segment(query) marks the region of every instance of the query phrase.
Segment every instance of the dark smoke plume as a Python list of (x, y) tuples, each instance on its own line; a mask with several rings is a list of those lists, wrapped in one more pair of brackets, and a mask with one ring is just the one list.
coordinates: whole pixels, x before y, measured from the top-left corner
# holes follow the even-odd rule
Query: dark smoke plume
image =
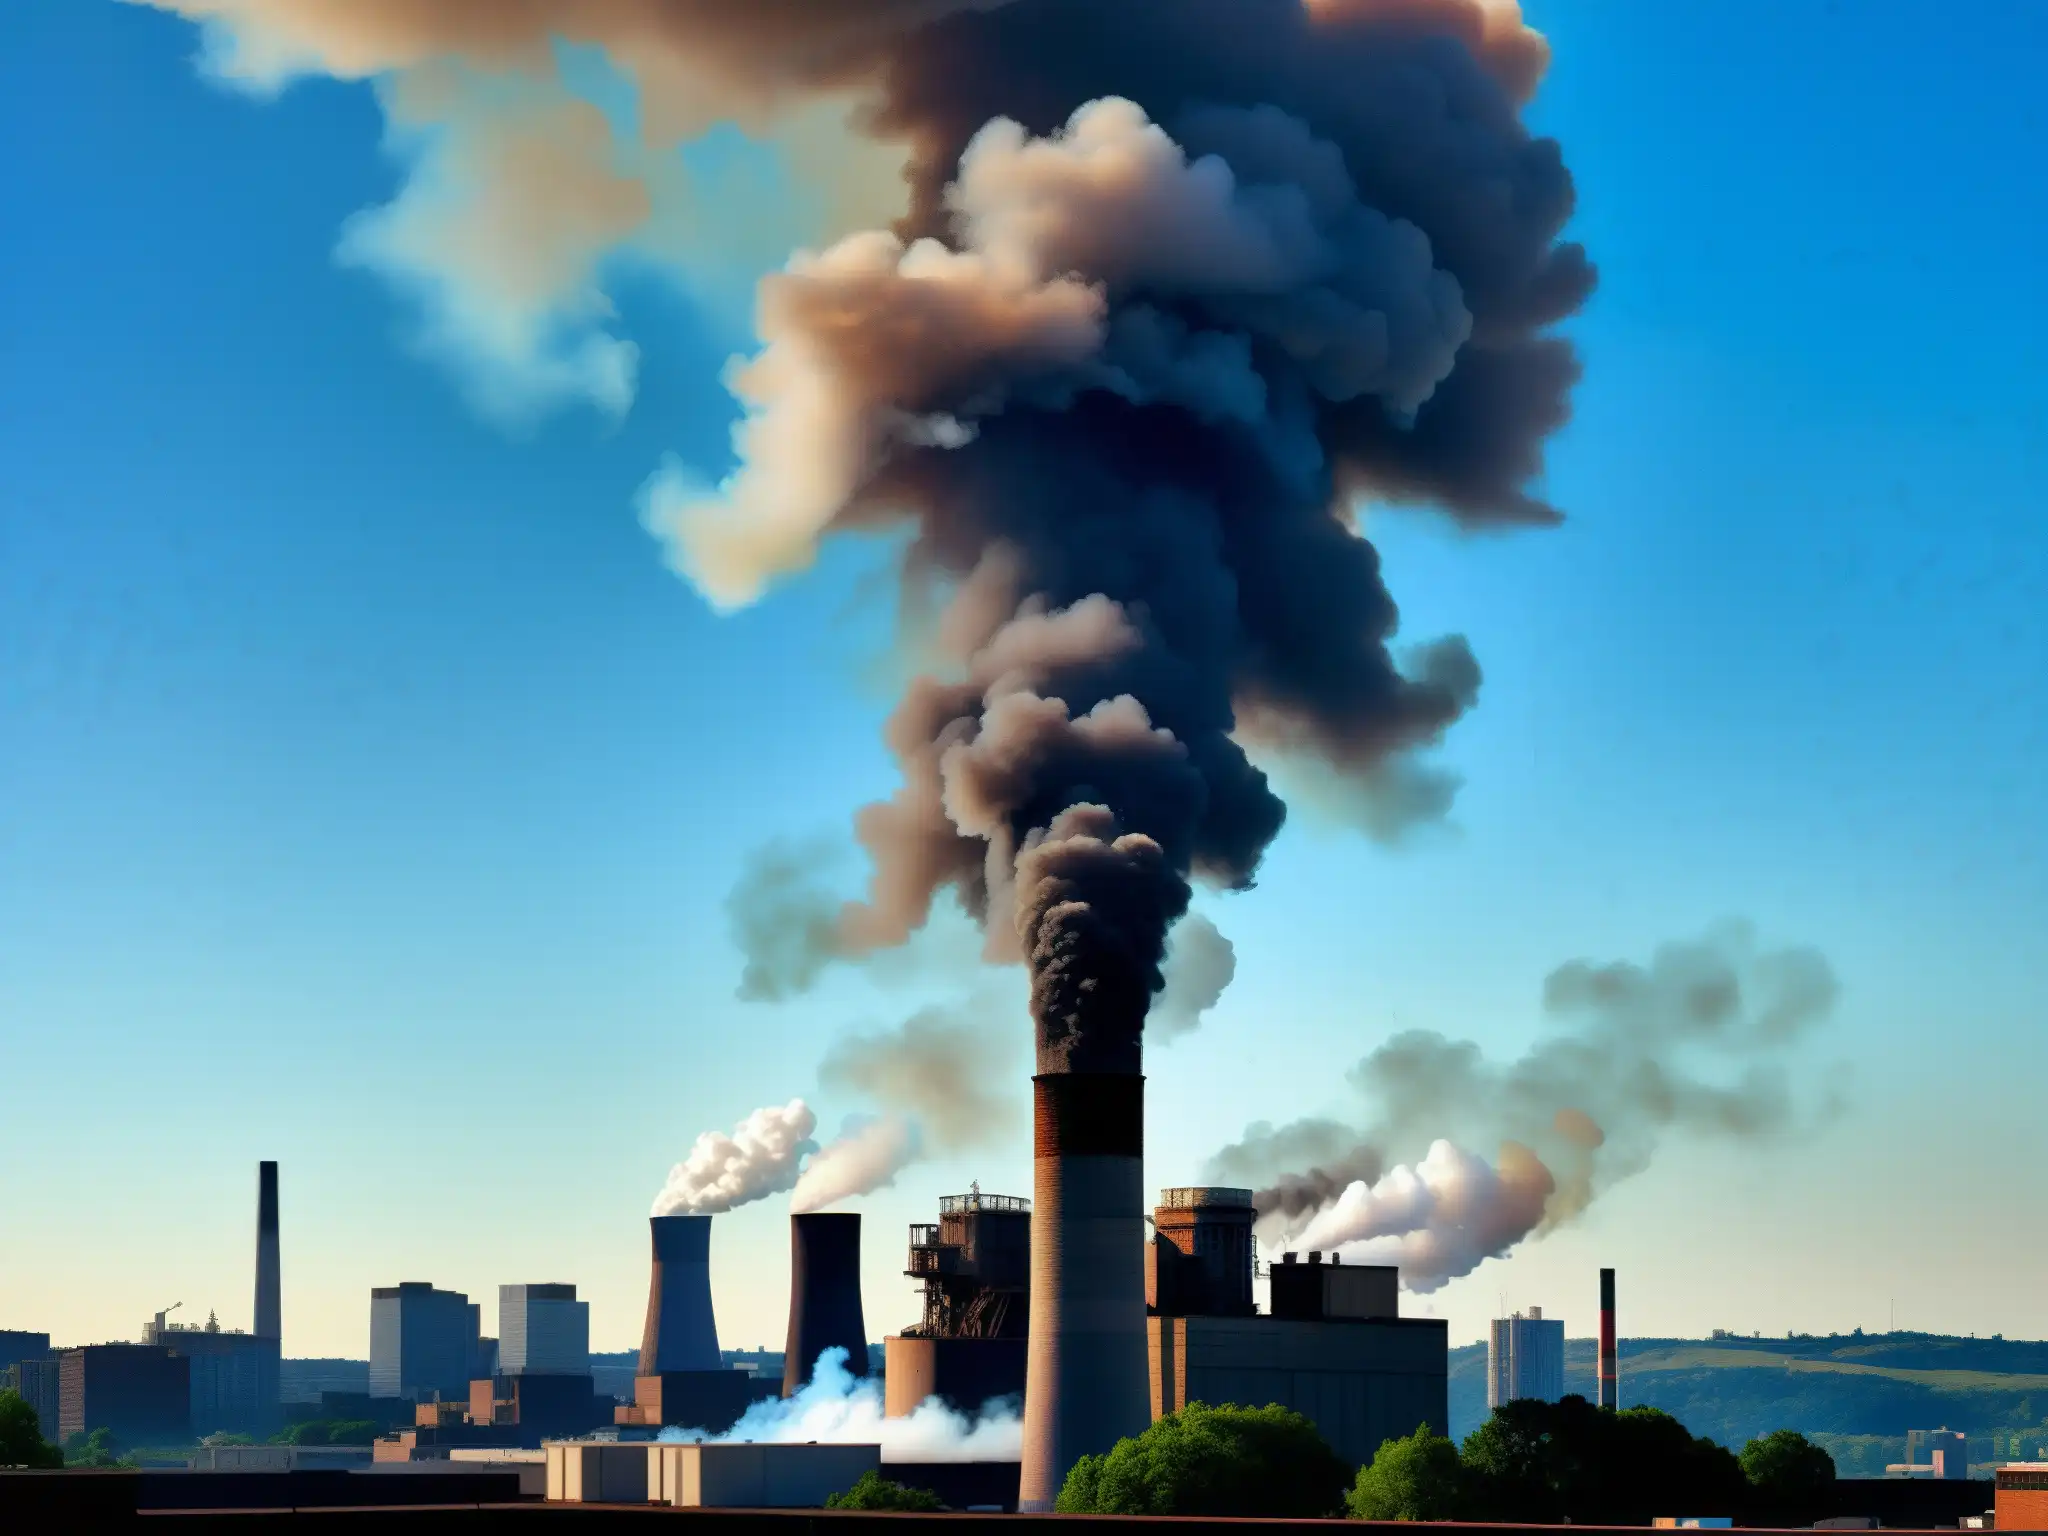
[[(1161, 984), (1166, 928), (1186, 909), (1190, 878), (1248, 886), (1285, 813), (1243, 741), (1413, 790), (1389, 768), (1437, 740), (1475, 698), (1479, 670), (1461, 639), (1425, 647), (1407, 672), (1391, 656), (1397, 613), (1348, 511), (1353, 496), (1430, 500), (1473, 524), (1553, 519), (1526, 491), (1576, 368), (1548, 327), (1583, 300), (1592, 276), (1577, 248), (1556, 241), (1571, 199), (1555, 146), (1530, 138), (1516, 117), (1541, 48), (1463, 4), (1141, 3), (1118, 7), (1020, 0), (907, 31), (892, 46), (875, 123), (912, 143), (913, 212), (903, 232), (857, 235), (763, 282), (760, 355), (734, 378), (751, 412), (737, 433), (741, 465), (718, 491), (657, 486), (647, 512), (686, 570), (720, 602), (745, 603), (834, 530), (910, 525), (904, 581), (947, 594), (940, 625), (953, 670), (914, 682), (887, 727), (905, 787), (857, 821), (875, 871), (867, 897), (838, 911), (826, 947), (844, 956), (904, 942), (948, 886), (987, 929), (991, 959), (1024, 959), (1032, 969), (1043, 1062), (1102, 1068), (1136, 1059), (1134, 1025)], [(809, 950), (774, 972), (801, 984)]]
[[(1794, 1133), (1825, 1119), (1838, 1104), (1836, 1084), (1800, 1094), (1780, 1053), (1830, 1016), (1840, 988), (1827, 959), (1812, 948), (1759, 949), (1748, 925), (1731, 923), (1695, 940), (1661, 945), (1647, 965), (1572, 961), (1553, 970), (1543, 985), (1543, 1009), (1550, 1033), (1512, 1064), (1489, 1063), (1476, 1044), (1425, 1031), (1405, 1031), (1379, 1045), (1352, 1068), (1348, 1081), (1364, 1102), (1359, 1122), (1310, 1118), (1279, 1127), (1260, 1123), (1210, 1161), (1211, 1177), (1255, 1185), (1262, 1236), (1307, 1247), (1365, 1243), (1399, 1256), (1408, 1285), (1427, 1290), (1582, 1212), (1601, 1191), (1647, 1167), (1668, 1130), (1754, 1141)], [(1503, 1147), (1500, 1166), (1490, 1169), (1461, 1146)]]
[[(435, 65), (551, 77), (552, 39), (598, 46), (641, 87), (645, 135), (683, 133), (721, 113), (766, 126), (824, 100), (852, 100), (867, 134), (904, 152), (906, 216), (797, 258), (759, 288), (760, 353), (732, 376), (749, 413), (735, 433), (740, 465), (721, 487), (692, 486), (673, 469), (649, 484), (642, 511), (681, 569), (723, 607), (749, 602), (838, 531), (903, 529), (905, 587), (941, 594), (948, 667), (910, 686), (887, 726), (904, 785), (856, 823), (874, 870), (865, 898), (797, 928), (752, 974), (756, 991), (801, 984), (820, 954), (853, 956), (905, 941), (948, 887), (987, 931), (990, 956), (1030, 965), (1042, 1065), (1123, 1069), (1161, 976), (1167, 929), (1187, 909), (1190, 880), (1247, 888), (1285, 813), (1245, 744), (1399, 791), (1403, 821), (1449, 797), (1395, 767), (1438, 742), (1476, 697), (1479, 667), (1454, 636), (1396, 665), (1397, 610), (1351, 511), (1359, 498), (1428, 503), (1469, 527), (1553, 523), (1559, 515), (1532, 487), (1579, 370), (1572, 346), (1552, 332), (1592, 291), (1592, 266), (1561, 234), (1574, 198), (1559, 148), (1521, 122), (1548, 52), (1507, 0), (482, 0), (154, 0), (228, 28), (230, 67), (271, 75), (310, 63), (345, 76)], [(513, 226), (542, 233), (562, 170), (475, 154), (505, 179)], [(596, 231), (627, 228), (643, 206), (620, 190), (551, 271), (594, 286)]]

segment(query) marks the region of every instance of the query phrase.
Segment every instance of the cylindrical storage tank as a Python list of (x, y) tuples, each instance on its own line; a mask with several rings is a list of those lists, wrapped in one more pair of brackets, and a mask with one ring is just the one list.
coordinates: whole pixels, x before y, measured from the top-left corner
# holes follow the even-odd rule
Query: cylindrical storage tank
[(860, 1285), (860, 1216), (856, 1213), (808, 1213), (791, 1216), (791, 1296), (785, 1348), (784, 1396), (792, 1396), (810, 1380), (822, 1352), (836, 1346), (847, 1351), (846, 1369), (855, 1376), (868, 1375), (868, 1354)]
[(708, 1248), (712, 1217), (705, 1215), (673, 1215), (651, 1217), (652, 1263), (649, 1297), (639, 1363), (639, 1376), (650, 1377), (672, 1372), (722, 1369), (709, 1281)]
[(1050, 1511), (1070, 1468), (1082, 1455), (1108, 1452), (1120, 1438), (1140, 1434), (1150, 1421), (1145, 1302), (1142, 1164), (1144, 1079), (1136, 1073), (1042, 1073), (1034, 1078), (1034, 1200), (1029, 1340), (1019, 1509)]
[(993, 1400), (1021, 1396), (1025, 1388), (1026, 1339), (1009, 1338), (891, 1336), (885, 1339), (885, 1417), (907, 1417), (926, 1400), (937, 1397), (955, 1410), (972, 1416)]

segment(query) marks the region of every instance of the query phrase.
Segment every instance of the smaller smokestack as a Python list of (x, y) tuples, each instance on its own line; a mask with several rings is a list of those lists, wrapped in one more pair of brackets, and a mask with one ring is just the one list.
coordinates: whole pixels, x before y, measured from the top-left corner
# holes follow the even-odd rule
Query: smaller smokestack
[(718, 1370), (722, 1367), (709, 1282), (708, 1253), (711, 1217), (705, 1214), (650, 1217), (652, 1264), (649, 1296), (638, 1373), (643, 1378), (670, 1372)]
[(261, 1338), (281, 1339), (281, 1269), (279, 1227), (278, 1167), (276, 1160), (259, 1162), (259, 1198), (255, 1290), (252, 1333)]
[(860, 1216), (856, 1213), (806, 1213), (791, 1216), (792, 1258), (790, 1309), (785, 1349), (784, 1397), (792, 1396), (811, 1379), (821, 1352), (836, 1345), (847, 1350), (847, 1368), (855, 1377), (868, 1374), (868, 1353), (860, 1286)]
[(1600, 1271), (1600, 1325), (1597, 1376), (1598, 1407), (1618, 1410), (1618, 1357), (1615, 1312), (1615, 1269), (1603, 1267)]

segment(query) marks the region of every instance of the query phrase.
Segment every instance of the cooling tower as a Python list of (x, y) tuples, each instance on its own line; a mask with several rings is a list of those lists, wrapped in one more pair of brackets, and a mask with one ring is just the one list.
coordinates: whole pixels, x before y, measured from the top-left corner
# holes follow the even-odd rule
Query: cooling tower
[(648, 1306), (637, 1375), (647, 1378), (682, 1371), (715, 1371), (722, 1368), (709, 1284), (708, 1249), (712, 1217), (700, 1215), (652, 1216), (652, 1267)]
[(1042, 1052), (1034, 1087), (1034, 1209), (1031, 1231), (1031, 1286), (1020, 1510), (1050, 1511), (1070, 1468), (1082, 1455), (1108, 1452), (1119, 1439), (1141, 1433), (1151, 1419), (1146, 1324), (1142, 1172), (1143, 1086), (1133, 1039), (1128, 1072), (1082, 1073), (1043, 1070), (1050, 1064)]
[(1615, 1311), (1615, 1270), (1603, 1267), (1600, 1271), (1600, 1323), (1597, 1374), (1598, 1407), (1618, 1410), (1618, 1356)]
[(281, 1271), (279, 1227), (278, 1164), (274, 1161), (261, 1161), (259, 1165), (259, 1198), (255, 1290), (252, 1333), (259, 1338), (281, 1339)]
[(791, 1396), (810, 1379), (821, 1352), (836, 1345), (847, 1350), (847, 1369), (857, 1377), (868, 1374), (868, 1353), (860, 1286), (860, 1216), (856, 1213), (810, 1213), (791, 1217), (792, 1259), (790, 1308), (785, 1350), (784, 1397)]

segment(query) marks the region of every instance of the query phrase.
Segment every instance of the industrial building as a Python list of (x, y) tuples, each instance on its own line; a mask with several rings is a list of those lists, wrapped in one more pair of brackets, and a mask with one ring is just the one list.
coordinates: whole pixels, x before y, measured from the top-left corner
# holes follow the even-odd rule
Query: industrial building
[(211, 1313), (203, 1326), (168, 1323), (168, 1310), (156, 1314), (145, 1328), (144, 1343), (170, 1349), (189, 1359), (190, 1431), (196, 1437), (227, 1431), (263, 1439), (276, 1431), (281, 1422), (278, 1384), (280, 1371), (279, 1338), (220, 1328), (217, 1318)]
[(492, 1373), (480, 1332), (480, 1309), (463, 1293), (438, 1290), (428, 1282), (404, 1282), (397, 1286), (373, 1288), (371, 1298), (369, 1389), (371, 1397), (467, 1402), (470, 1381)]
[(1030, 1270), (1030, 1202), (1022, 1197), (982, 1194), (977, 1183), (967, 1194), (942, 1197), (939, 1222), (911, 1224), (907, 1274), (923, 1286), (921, 1321), (885, 1341), (884, 1408), (889, 1417), (907, 1417), (922, 1401), (937, 1396), (959, 1411), (973, 1412), (990, 1400), (1023, 1393), (1025, 1381)]
[(58, 1357), (59, 1389), (58, 1440), (104, 1428), (116, 1443), (125, 1446), (182, 1444), (190, 1440), (190, 1358), (159, 1345), (110, 1343), (63, 1350)]
[(1561, 1320), (1544, 1318), (1540, 1307), (1531, 1307), (1526, 1315), (1520, 1312), (1491, 1322), (1488, 1346), (1488, 1409), (1519, 1400), (1558, 1401), (1564, 1394), (1564, 1328)]
[(632, 1403), (617, 1407), (614, 1417), (618, 1426), (651, 1429), (673, 1425), (716, 1433), (730, 1428), (753, 1401), (776, 1394), (781, 1382), (727, 1367), (721, 1358), (711, 1297), (708, 1261), (712, 1217), (698, 1214), (650, 1217), (652, 1252), (649, 1297)]
[(589, 1344), (589, 1303), (577, 1299), (574, 1284), (511, 1284), (499, 1286), (499, 1335), (497, 1341), (497, 1373), (505, 1376), (538, 1375), (589, 1376), (591, 1367)]
[(2029, 1531), (2048, 1530), (2048, 1462), (2006, 1464), (1996, 1468), (1994, 1474), (1994, 1528), (2001, 1531)]
[(1906, 1457), (1904, 1462), (1886, 1466), (1887, 1477), (1918, 1478), (1940, 1480), (1962, 1480), (1968, 1478), (1968, 1457), (1967, 1438), (1964, 1432), (1941, 1429), (1909, 1431), (1906, 1437)]
[(1251, 1191), (1225, 1188), (1186, 1188), (1163, 1191), (1145, 1261), (1151, 1305), (1146, 1321), (1152, 1418), (1179, 1410), (1191, 1402), (1279, 1404), (1308, 1416), (1337, 1454), (1356, 1465), (1369, 1461), (1384, 1440), (1408, 1435), (1425, 1422), (1440, 1429), (1448, 1424), (1446, 1321), (1399, 1317), (1397, 1274), (1392, 1268), (1324, 1263), (1319, 1252), (1301, 1262), (1290, 1252), (1268, 1270), (1271, 1314), (1260, 1317), (1250, 1307), (1253, 1264)]
[(810, 1381), (823, 1353), (837, 1347), (845, 1352), (845, 1368), (857, 1378), (869, 1374), (869, 1359), (860, 1284), (860, 1215), (856, 1213), (805, 1213), (791, 1216), (791, 1286), (782, 1394), (791, 1397)]

